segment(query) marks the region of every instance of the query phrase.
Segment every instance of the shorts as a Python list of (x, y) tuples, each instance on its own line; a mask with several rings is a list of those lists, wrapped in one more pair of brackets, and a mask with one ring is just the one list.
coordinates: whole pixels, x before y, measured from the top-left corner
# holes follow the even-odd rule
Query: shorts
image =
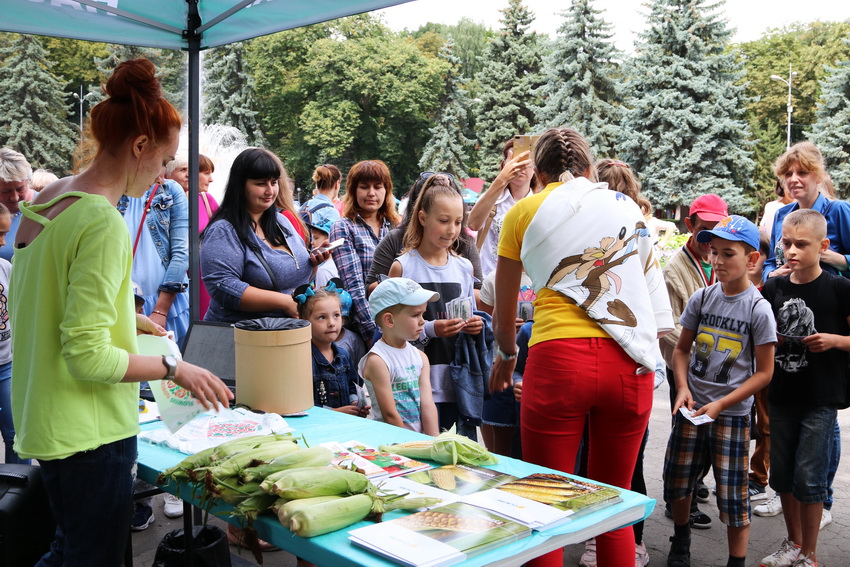
[(792, 493), (797, 500), (804, 503), (815, 503), (827, 501), (829, 497), (828, 488), (828, 472), (837, 411), (836, 407), (814, 406), (803, 406), (795, 404), (776, 403), (771, 401), (769, 405), (771, 436), (771, 447), (769, 484), (777, 493)]
[(487, 425), (499, 427), (511, 427), (518, 426), (519, 422), (519, 404), (515, 401), (513, 385), (501, 392), (492, 394), (490, 398), (484, 401), (482, 423)]
[(697, 481), (710, 462), (716, 482), (717, 502), (721, 522), (730, 527), (742, 527), (750, 524), (750, 508), (748, 488), (750, 416), (720, 416), (714, 422), (698, 426), (694, 425), (677, 412), (675, 417), (666, 452), (663, 475), (664, 483), (664, 497), (667, 502), (673, 502), (693, 494)]

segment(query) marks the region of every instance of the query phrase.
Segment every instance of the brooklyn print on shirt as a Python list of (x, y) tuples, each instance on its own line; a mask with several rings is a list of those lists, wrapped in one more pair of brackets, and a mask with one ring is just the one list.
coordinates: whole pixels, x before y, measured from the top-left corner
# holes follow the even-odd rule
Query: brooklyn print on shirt
[(817, 333), (814, 323), (814, 315), (812, 311), (806, 304), (803, 299), (796, 298), (786, 300), (778, 312), (777, 321), (778, 334), (782, 340), (777, 348), (775, 361), (785, 372), (796, 372), (809, 365), (806, 357), (807, 348), (803, 340), (804, 338)]

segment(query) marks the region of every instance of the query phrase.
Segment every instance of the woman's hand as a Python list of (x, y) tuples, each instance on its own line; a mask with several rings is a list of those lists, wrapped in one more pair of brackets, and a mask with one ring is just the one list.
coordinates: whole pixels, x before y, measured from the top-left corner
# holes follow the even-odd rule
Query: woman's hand
[(453, 319), (439, 319), (434, 321), (434, 331), (437, 337), (446, 338), (456, 336), (464, 327), (466, 323), (463, 319), (459, 318)]
[(313, 267), (317, 267), (329, 259), (331, 255), (330, 251), (326, 248), (320, 248), (315, 249), (310, 252), (310, 262)]
[(483, 320), (478, 316), (472, 316), (467, 320), (465, 325), (462, 329), (463, 332), (472, 335), (478, 335), (483, 329)]
[(166, 328), (143, 314), (136, 313), (136, 325), (138, 334), (143, 334), (159, 336), (165, 336), (167, 333)]
[(154, 312), (148, 316), (151, 321), (158, 326), (166, 327), (167, 321), (167, 316), (160, 314), (162, 313)]
[(847, 271), (848, 263), (845, 256), (830, 249), (828, 249), (821, 252), (821, 261), (829, 265), (834, 267), (840, 271)]
[(531, 166), (530, 151), (526, 151), (512, 157), (511, 159), (507, 161), (494, 182), (494, 186), (498, 180), (506, 186), (525, 170)]
[(790, 265), (784, 263), (784, 265), (769, 273), (767, 278), (771, 278), (781, 276), (790, 275), (791, 271)]
[(490, 376), (490, 387), (491, 393), (496, 393), (501, 392), (508, 388), (512, 383), (513, 372), (516, 364), (516, 358), (505, 360), (496, 354), (493, 359), (493, 363)]
[(200, 402), (206, 410), (215, 409), (220, 405), (225, 408), (229, 407), (229, 401), (233, 399), (233, 394), (219, 378), (207, 370), (184, 361), (179, 361), (173, 382), (190, 391)]

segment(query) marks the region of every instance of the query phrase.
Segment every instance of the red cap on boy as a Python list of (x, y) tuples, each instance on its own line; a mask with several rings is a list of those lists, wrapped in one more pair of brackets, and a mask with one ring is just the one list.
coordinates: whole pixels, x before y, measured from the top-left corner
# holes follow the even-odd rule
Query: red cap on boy
[(708, 221), (719, 221), (729, 216), (728, 208), (724, 200), (719, 196), (715, 194), (705, 194), (694, 200), (690, 207), (689, 216), (696, 214), (699, 218)]

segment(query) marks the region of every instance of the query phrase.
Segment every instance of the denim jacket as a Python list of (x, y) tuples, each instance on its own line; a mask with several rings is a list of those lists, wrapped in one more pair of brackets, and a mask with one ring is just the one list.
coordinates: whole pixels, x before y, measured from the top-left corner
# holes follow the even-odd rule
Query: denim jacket
[[(152, 200), (150, 212), (146, 215), (145, 222), (149, 230), (157, 251), (166, 269), (166, 274), (158, 290), (166, 292), (183, 292), (188, 286), (187, 270), (188, 266), (188, 202), (182, 187), (172, 180), (165, 180)], [(126, 211), (129, 197), (123, 195), (119, 200), (117, 207), (122, 216)], [(150, 196), (150, 188), (142, 197), (146, 204)]]
[(330, 345), (335, 355), (333, 361), (328, 362), (316, 346), (311, 344), (313, 366), (314, 405), (336, 409), (357, 402), (357, 396), (356, 385), (358, 377), (353, 364), (347, 353), (334, 344)]
[(490, 372), (493, 360), (493, 349), (494, 337), (490, 315), (480, 310), (473, 313), (483, 319), (483, 329), (478, 335), (471, 335), (464, 333), (458, 333), (455, 345), (455, 359), (450, 365), (450, 373), (455, 385), (456, 402), (460, 419), (466, 424), (477, 426), (481, 424), (484, 400), (490, 397), (489, 388)]

